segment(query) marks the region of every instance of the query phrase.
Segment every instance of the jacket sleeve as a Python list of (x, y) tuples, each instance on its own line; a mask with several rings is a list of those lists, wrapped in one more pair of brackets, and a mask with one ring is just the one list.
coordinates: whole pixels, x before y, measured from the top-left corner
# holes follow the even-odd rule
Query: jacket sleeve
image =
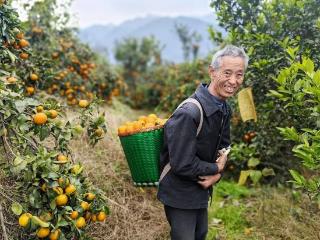
[(196, 154), (196, 133), (198, 125), (196, 119), (186, 105), (187, 104), (176, 110), (171, 118), (167, 122), (165, 126), (164, 132), (168, 147), (169, 157), (171, 168), (174, 174), (190, 180), (197, 181), (199, 176), (212, 175), (218, 173), (218, 168), (216, 164), (207, 162), (200, 159)]

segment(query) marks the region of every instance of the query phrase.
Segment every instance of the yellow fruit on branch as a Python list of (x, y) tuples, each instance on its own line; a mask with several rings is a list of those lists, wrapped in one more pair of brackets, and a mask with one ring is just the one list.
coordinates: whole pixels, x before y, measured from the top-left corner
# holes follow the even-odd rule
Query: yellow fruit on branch
[(85, 227), (86, 223), (85, 219), (82, 217), (80, 217), (76, 222), (76, 226), (79, 230), (80, 229), (84, 227)]
[(68, 157), (62, 154), (59, 154), (57, 157), (58, 162), (60, 163), (64, 163), (68, 162)]
[(58, 116), (58, 112), (55, 110), (52, 109), (48, 111), (48, 114), (51, 119), (53, 119), (57, 117)]
[(19, 46), (22, 48), (24, 48), (29, 46), (29, 42), (27, 40), (23, 39), (22, 38), (19, 42)]
[(21, 39), (25, 38), (24, 37), (24, 33), (23, 32), (19, 32), (16, 36), (16, 38)]
[(97, 220), (97, 216), (94, 214), (92, 214), (91, 219), (92, 222), (96, 222)]
[(50, 233), (49, 238), (51, 240), (58, 240), (60, 235), (61, 231), (62, 230), (59, 229), (55, 230), (56, 231)]
[(48, 119), (46, 115), (47, 114), (45, 114), (41, 112), (40, 113), (36, 113), (33, 117), (33, 122), (37, 125), (42, 125), (46, 123)]
[(90, 206), (90, 204), (88, 202), (84, 201), (82, 202), (80, 203), (82, 204), (80, 204), (84, 211), (89, 210)]
[(26, 91), (28, 95), (33, 95), (35, 91), (34, 87), (28, 87), (27, 86)]
[(62, 194), (58, 196), (57, 196), (55, 200), (57, 206), (65, 206), (67, 204), (68, 200), (68, 199), (67, 195), (63, 194)]
[(72, 184), (68, 185), (65, 189), (65, 193), (68, 195), (71, 195), (75, 193), (76, 191), (76, 187), (73, 185)]
[(57, 193), (59, 195), (63, 194), (64, 192), (62, 188), (60, 187), (53, 187), (53, 191)]
[(44, 192), (48, 191), (47, 190), (46, 182), (45, 184), (44, 182), (41, 186), (41, 190)]
[(9, 77), (8, 76), (7, 81), (9, 84), (13, 84), (17, 82), (17, 79), (14, 77)]
[(29, 58), (29, 54), (24, 52), (22, 53), (20, 53), (19, 56), (21, 59), (25, 60)]
[(86, 108), (89, 104), (88, 100), (83, 100), (83, 99), (79, 101), (79, 106), (82, 108)]
[(88, 222), (91, 218), (91, 213), (88, 211), (86, 211), (84, 215), (85, 220)]
[(40, 105), (36, 107), (36, 111), (39, 113), (44, 111), (44, 107)]
[(101, 222), (103, 222), (106, 218), (107, 216), (105, 212), (102, 211), (98, 213), (97, 216), (97, 220)]
[(83, 168), (80, 164), (77, 164), (73, 166), (71, 170), (72, 173), (76, 175), (77, 175), (82, 172)]
[(70, 218), (74, 220), (78, 218), (79, 214), (78, 211), (72, 211), (71, 215), (70, 213)]
[(99, 128), (95, 130), (95, 135), (99, 137), (101, 137), (102, 136), (104, 132), (102, 128)]
[(30, 213), (26, 213), (22, 214), (19, 218), (19, 225), (23, 227), (27, 227), (29, 223), (32, 216)]
[(33, 81), (37, 81), (39, 78), (37, 74), (33, 73), (31, 74), (30, 75), (30, 79)]
[(40, 238), (47, 238), (45, 237), (49, 236), (50, 232), (50, 229), (49, 228), (45, 228), (41, 227), (42, 228), (38, 229), (37, 233), (37, 237)]
[(88, 201), (93, 201), (95, 198), (96, 197), (95, 194), (91, 193), (86, 193), (85, 196)]

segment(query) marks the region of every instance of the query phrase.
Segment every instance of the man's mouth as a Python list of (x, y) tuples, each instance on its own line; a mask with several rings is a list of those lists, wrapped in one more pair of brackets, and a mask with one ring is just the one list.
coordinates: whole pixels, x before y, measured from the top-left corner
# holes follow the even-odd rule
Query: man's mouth
[(232, 94), (236, 91), (236, 88), (234, 87), (225, 85), (224, 88), (227, 93)]

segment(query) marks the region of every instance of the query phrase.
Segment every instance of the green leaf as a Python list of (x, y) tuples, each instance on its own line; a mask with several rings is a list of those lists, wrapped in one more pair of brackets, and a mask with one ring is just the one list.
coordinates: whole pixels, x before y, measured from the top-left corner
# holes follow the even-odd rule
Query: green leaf
[(13, 202), (11, 208), (12, 212), (16, 215), (18, 216), (22, 214), (23, 208), (19, 203), (15, 202)]
[(42, 141), (50, 135), (50, 129), (48, 127), (44, 126), (43, 125), (40, 129), (40, 133), (39, 131), (40, 137), (39, 135), (40, 141)]
[(59, 177), (59, 175), (58, 174), (54, 172), (51, 172), (48, 174), (48, 178), (53, 179), (58, 179)]
[(296, 182), (297, 184), (302, 186), (303, 185), (304, 185), (306, 181), (305, 178), (296, 171), (294, 170), (289, 170), (289, 171), (293, 178)]
[(265, 176), (274, 176), (275, 174), (274, 170), (271, 168), (264, 168), (262, 171), (262, 175)]
[(249, 159), (247, 164), (249, 168), (253, 168), (260, 164), (260, 160), (257, 158), (251, 158)]
[(252, 170), (250, 173), (250, 179), (254, 182), (252, 183), (257, 184), (261, 178), (262, 176), (262, 175), (261, 171), (257, 170)]

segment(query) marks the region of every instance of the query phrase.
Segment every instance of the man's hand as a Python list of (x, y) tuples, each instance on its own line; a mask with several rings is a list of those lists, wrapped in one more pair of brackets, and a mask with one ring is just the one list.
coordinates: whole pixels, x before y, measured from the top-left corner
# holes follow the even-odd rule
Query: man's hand
[(227, 156), (226, 154), (222, 154), (216, 161), (216, 165), (217, 165), (219, 173), (220, 172), (222, 172), (225, 167), (227, 160)]
[(214, 184), (221, 178), (221, 174), (219, 172), (218, 174), (206, 176), (199, 176), (199, 179), (201, 179), (197, 182), (205, 189), (206, 189), (213, 185)]

